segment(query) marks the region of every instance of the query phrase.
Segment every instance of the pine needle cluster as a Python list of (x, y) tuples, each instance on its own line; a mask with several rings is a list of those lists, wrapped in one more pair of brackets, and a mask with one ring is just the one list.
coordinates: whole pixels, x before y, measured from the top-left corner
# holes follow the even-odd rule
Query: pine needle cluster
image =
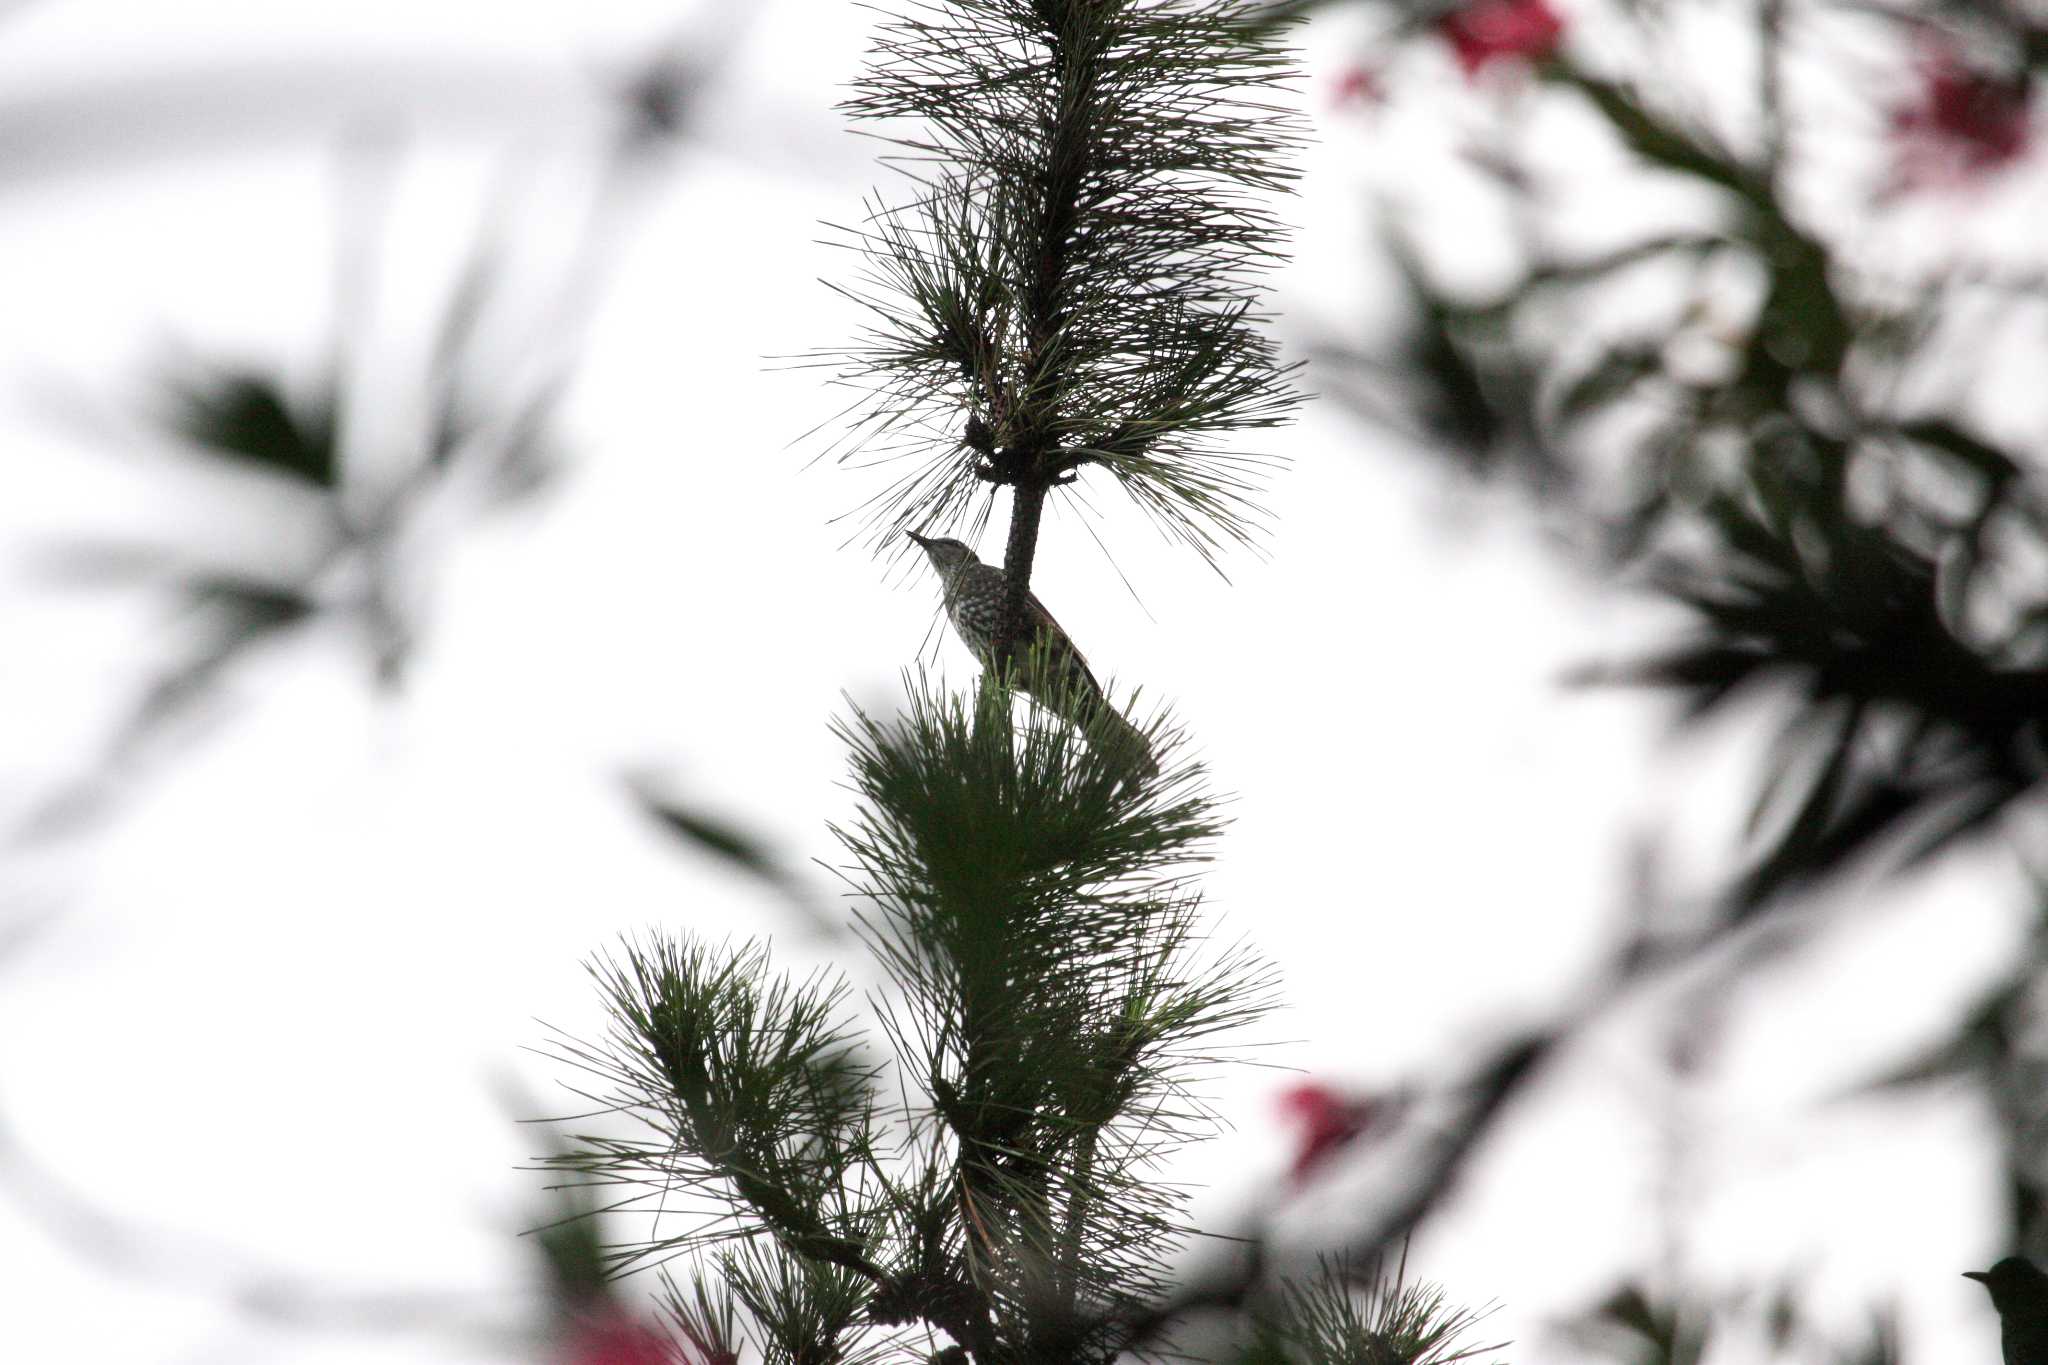
[(1288, 1283), (1275, 1305), (1260, 1315), (1257, 1340), (1236, 1365), (1452, 1365), (1482, 1359), (1506, 1344), (1472, 1345), (1469, 1334), (1492, 1310), (1463, 1308), (1450, 1303), (1439, 1286), (1407, 1279), (1404, 1251), (1400, 1264), (1391, 1272), (1378, 1260), (1359, 1264), (1342, 1257), (1323, 1261), (1316, 1275)]
[(915, 188), (905, 202), (871, 201), (865, 222), (843, 232), (868, 266), (862, 283), (841, 289), (867, 309), (869, 327), (843, 354), (840, 380), (864, 391), (854, 448), (917, 462), (866, 507), (875, 544), (890, 545), (908, 528), (980, 524), (989, 512), (983, 486), (1010, 485), (1024, 503), (1098, 465), (1161, 524), (1207, 558), (1253, 532), (1265, 457), (1226, 451), (1219, 437), (1285, 422), (1298, 401), (1271, 344), (1254, 326), (1258, 277), (1277, 260), (1281, 230), (1270, 203), (1293, 177), (1285, 162), (1302, 129), (1279, 98), (1289, 73), (1287, 51), (1240, 0), (962, 0), (913, 7), (882, 26), (868, 70), (844, 110), (880, 126)]
[(611, 1208), (661, 1212), (650, 1235), (610, 1251), (614, 1272), (705, 1250), (710, 1268), (687, 1290), (672, 1281), (669, 1309), (689, 1338), (734, 1351), (737, 1329), (771, 1360), (850, 1359), (901, 1349), (906, 1334), (941, 1332), (976, 1361), (1111, 1361), (1124, 1346), (1121, 1324), (1165, 1289), (1169, 1258), (1186, 1237), (1182, 1190), (1158, 1178), (1162, 1159), (1217, 1125), (1190, 1087), (1217, 1061), (1216, 1036), (1253, 1022), (1272, 1006), (1272, 971), (1245, 947), (1204, 952), (1191, 871), (1220, 827), (1216, 806), (1164, 718), (1146, 730), (1163, 768), (1157, 779), (1133, 783), (1127, 766), (1046, 709), (1015, 713), (999, 682), (970, 697), (940, 696), (914, 681), (907, 713), (887, 722), (857, 713), (841, 725), (862, 806), (839, 836), (866, 943), (891, 984), (871, 1002), (894, 1062), (869, 1060), (839, 979), (783, 980), (758, 945), (717, 949), (655, 935), (593, 965), (615, 1026), (603, 1043), (558, 1042), (553, 1053), (596, 1080), (580, 1089), (598, 1113), (630, 1119), (637, 1133), (578, 1133), (549, 1165), (614, 1195)]

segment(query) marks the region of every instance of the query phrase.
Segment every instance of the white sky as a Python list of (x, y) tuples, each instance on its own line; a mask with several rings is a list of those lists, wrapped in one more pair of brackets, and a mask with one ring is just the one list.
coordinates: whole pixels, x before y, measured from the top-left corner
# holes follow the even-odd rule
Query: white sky
[[(516, 1327), (530, 1261), (508, 1235), (534, 1207), (536, 1137), (508, 1124), (497, 1087), (509, 1079), (555, 1105), (538, 1018), (587, 1037), (599, 1024), (580, 961), (637, 926), (773, 935), (785, 961), (865, 967), (749, 884), (668, 844), (628, 809), (617, 778), (644, 768), (803, 860), (836, 858), (824, 823), (848, 809), (828, 720), (852, 696), (884, 705), (925, 640), (936, 598), (930, 578), (872, 562), (828, 522), (876, 487), (789, 444), (838, 405), (809, 371), (775, 371), (761, 358), (835, 343), (850, 321), (817, 278), (845, 270), (816, 225), (856, 211), (873, 146), (843, 135), (830, 106), (857, 64), (866, 11), (821, 0), (755, 0), (761, 10), (692, 140), (648, 183), (596, 320), (567, 415), (572, 464), (542, 497), (436, 544), (412, 683), (392, 702), (367, 685), (357, 641), (324, 634), (250, 661), (218, 726), (153, 769), (105, 826), (57, 851), (15, 848), (2, 891), (39, 927), (0, 964), (0, 1112), (39, 1163), (108, 1209), (233, 1264), (363, 1292), (478, 1293), (490, 1322)], [(1208, 891), (1220, 920), (1280, 962), (1289, 1000), (1270, 1059), (1376, 1085), (1571, 1000), (1626, 902), (1631, 840), (1669, 833), (1681, 875), (1716, 868), (1763, 739), (1753, 717), (1679, 748), (1650, 700), (1560, 690), (1565, 668), (1639, 645), (1661, 617), (1574, 570), (1508, 500), (1465, 496), (1325, 402), (1271, 444), (1294, 464), (1274, 485), (1268, 556), (1237, 555), (1226, 585), (1108, 496), (1096, 525), (1145, 603), (1133, 601), (1071, 512), (1049, 521), (1034, 585), (1103, 671), (1172, 699), (1235, 805)], [(164, 475), (140, 441), (53, 416), (53, 388), (120, 410), (164, 337), (234, 354), (318, 357), (329, 304), (340, 137), (374, 122), (407, 130), (382, 307), (394, 337), (428, 314), (504, 157), (525, 158), (537, 186), (514, 221), (546, 239), (600, 134), (590, 74), (620, 69), (675, 26), (674, 6), (618, 0), (327, 4), (42, 0), (1, 21), (0, 201), (0, 373), (10, 475), (0, 508), (4, 809), (73, 774), (172, 636), (144, 594), (51, 586), (27, 571), (38, 546), (125, 533), (231, 556), (277, 532), (219, 520), (220, 481)], [(1918, 1363), (1993, 1360), (1996, 1325), (1964, 1270), (1990, 1258), (1991, 1165), (1968, 1104), (1809, 1106), (1927, 1034), (2014, 941), (2021, 895), (1990, 856), (1841, 897), (1867, 924), (1816, 972), (1767, 973), (1734, 1000), (1725, 1079), (1695, 1101), (1685, 1258), (1733, 1279), (1796, 1267), (1837, 1312), (1897, 1293)], [(1655, 1252), (1659, 1141), (1640, 1009), (1579, 1047), (1418, 1245), (1414, 1264), (1461, 1300), (1502, 1302), (1489, 1328), (1521, 1363), (1584, 1358), (1543, 1328)], [(267, 1330), (203, 1295), (111, 1273), (27, 1219), (0, 1215), (1, 1358), (131, 1362), (533, 1359), (517, 1336)], [(1288, 340), (1351, 322), (1360, 289), (1362, 130), (1310, 99), (1331, 140), (1310, 155), (1299, 262), (1278, 285)], [(1240, 1129), (1190, 1162), (1218, 1216), (1270, 1201), (1286, 1150), (1270, 1101), (1287, 1076), (1248, 1070), (1217, 1095)], [(1316, 92), (1345, 53), (1319, 36)], [(949, 638), (938, 659), (960, 681), (971, 665)]]

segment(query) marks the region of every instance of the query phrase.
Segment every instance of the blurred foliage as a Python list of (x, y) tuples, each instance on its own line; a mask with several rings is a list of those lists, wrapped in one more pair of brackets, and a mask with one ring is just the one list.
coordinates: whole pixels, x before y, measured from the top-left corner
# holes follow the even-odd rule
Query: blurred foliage
[[(545, 267), (523, 248), (538, 227), (522, 204), (536, 184), (534, 147), (515, 146), (492, 175), (465, 253), (450, 266), (441, 297), (421, 309), (385, 297), (383, 253), (409, 251), (392, 226), (402, 142), (385, 130), (343, 139), (331, 331), (310, 363), (275, 354), (219, 355), (183, 346), (167, 348), (141, 377), (140, 432), (87, 413), (93, 432), (154, 455), (169, 452), (217, 472), (184, 481), (212, 501), (195, 535), (174, 523), (130, 541), (77, 537), (49, 548), (44, 562), (73, 581), (140, 583), (171, 603), (167, 656), (135, 697), (94, 769), (40, 804), (25, 823), (30, 836), (55, 834), (97, 811), (130, 767), (215, 707), (229, 678), (257, 653), (319, 632), (345, 634), (381, 688), (398, 689), (416, 652), (436, 569), (456, 534), (547, 487), (564, 458), (556, 416), (580, 361), (582, 336), (638, 196), (665, 152), (690, 132), (700, 99), (752, 24), (752, 10), (720, 7), (690, 17), (638, 58), (598, 75), (596, 141), (577, 151), (589, 174), (573, 207), (550, 201), (545, 212), (572, 216), (577, 228)], [(739, 833), (696, 822), (669, 826), (727, 861), (770, 875)], [(241, 97), (240, 69), (206, 83), (231, 103)]]
[(626, 789), (635, 806), (677, 844), (732, 871), (743, 874), (779, 896), (787, 907), (801, 915), (813, 933), (835, 937), (846, 932), (838, 911), (820, 904), (785, 856), (732, 818), (709, 809), (701, 798), (680, 796), (659, 788), (651, 778), (636, 775), (625, 780)]
[[(693, 27), (592, 103), (604, 139), (586, 152), (592, 194), (559, 278), (533, 279), (513, 241), (533, 226), (510, 211), (534, 160), (531, 147), (516, 148), (480, 216), (481, 227), (422, 317), (408, 296), (372, 326), (369, 301), (385, 291), (376, 243), (410, 253), (385, 216), (399, 142), (382, 131), (346, 140), (333, 327), (311, 364), (274, 351), (233, 354), (170, 345), (132, 383), (131, 422), (65, 401), (93, 437), (156, 461), (137, 504), (156, 520), (127, 539), (76, 536), (37, 547), (36, 564), (77, 586), (139, 585), (169, 605), (167, 661), (136, 690), (92, 772), (40, 801), (22, 832), (47, 837), (98, 811), (125, 766), (214, 707), (230, 677), (266, 648), (336, 627), (366, 646), (372, 673), (387, 688), (400, 683), (417, 635), (412, 608), (431, 560), (450, 532), (543, 489), (559, 462), (556, 412), (579, 355), (580, 324), (601, 284), (630, 190), (655, 153), (685, 131), (696, 95), (747, 22), (744, 11)], [(37, 1247), (94, 1273), (103, 1292), (131, 1280), (154, 1295), (187, 1294), (260, 1323), (271, 1355), (297, 1335), (345, 1334), (408, 1354), (426, 1344), (467, 1354), (512, 1343), (524, 1355), (548, 1343), (558, 1365), (650, 1365), (686, 1357), (608, 1295), (588, 1206), (566, 1191), (560, 1217), (537, 1238), (548, 1269), (550, 1324), (510, 1320), (502, 1291), (340, 1282), (274, 1247), (239, 1250), (217, 1234), (161, 1226), (78, 1186), (62, 1160), (45, 1161), (0, 1113), (0, 1191)], [(143, 79), (133, 100), (105, 107), (106, 71), (68, 62), (5, 118), (20, 167), (80, 176), (94, 169), (67, 160), (80, 146), (38, 144), (40, 102), (83, 124), (114, 127), (110, 139), (138, 155), (209, 153), (255, 134), (288, 143), (308, 131), (277, 98), (292, 56), (236, 43), (195, 70), (190, 104)], [(165, 488), (203, 500), (189, 522), (162, 512), (151, 495)], [(190, 142), (162, 141), (121, 121), (131, 116), (177, 124)], [(737, 1365), (683, 1331), (695, 1365)], [(253, 178), (235, 194), (261, 198), (278, 186)], [(422, 1231), (394, 1217), (391, 1239), (416, 1239)], [(368, 67), (346, 66), (351, 91), (363, 89)], [(225, 303), (255, 285), (222, 282)], [(225, 234), (239, 210), (223, 209), (215, 226)], [(726, 831), (728, 857), (746, 841)], [(0, 2), (0, 20), (27, 5)]]
[(330, 388), (314, 401), (296, 404), (269, 375), (223, 368), (217, 372), (168, 377), (163, 384), (169, 401), (165, 424), (197, 448), (330, 489), (335, 485), (340, 467), (336, 438), (335, 396)]
[(1730, 1338), (1763, 1348), (1770, 1357), (1836, 1365), (1899, 1365), (1898, 1325), (1890, 1311), (1873, 1312), (1862, 1337), (1845, 1342), (1807, 1319), (1791, 1289), (1781, 1287), (1761, 1296), (1740, 1294), (1672, 1299), (1654, 1295), (1639, 1284), (1628, 1283), (1568, 1325), (1568, 1334), (1587, 1350), (1627, 1365), (1699, 1365), (1729, 1348), (1719, 1344)]
[[(200, 540), (172, 526), (148, 541), (75, 540), (51, 548), (45, 562), (74, 581), (140, 583), (174, 603), (169, 662), (142, 688), (97, 770), (44, 805), (30, 827), (46, 834), (93, 810), (129, 764), (219, 698), (224, 680), (258, 651), (313, 630), (341, 630), (357, 641), (379, 686), (397, 689), (416, 648), (429, 576), (449, 533), (544, 489), (561, 460), (555, 417), (576, 362), (575, 325), (597, 283), (622, 180), (643, 152), (647, 136), (630, 115), (573, 256), (556, 281), (537, 283), (510, 267), (508, 208), (521, 176), (502, 175), (470, 248), (456, 264), (439, 306), (426, 317), (427, 346), (410, 369), (384, 363), (409, 318), (373, 323), (366, 302), (376, 292), (384, 184), (396, 158), (381, 141), (369, 150), (368, 174), (350, 178), (337, 272), (338, 313), (323, 353), (310, 367), (275, 358), (227, 359), (179, 348), (166, 353), (144, 377), (143, 431), (126, 438), (146, 453), (179, 457), (168, 471), (219, 503)], [(192, 460), (228, 477), (188, 479)]]
[(547, 1220), (531, 1232), (545, 1271), (547, 1313), (548, 1365), (740, 1365), (730, 1301), (707, 1291), (689, 1298), (674, 1298), (666, 1305), (668, 1325), (659, 1327), (616, 1291), (607, 1273), (603, 1213), (589, 1201), (587, 1189), (571, 1185), (550, 1189)]
[[(388, 686), (399, 682), (414, 638), (398, 586), (409, 577), (410, 545), (429, 509), (459, 496), (469, 507), (487, 509), (522, 499), (544, 486), (556, 462), (553, 417), (568, 375), (562, 360), (539, 368), (486, 358), (486, 342), (500, 344), (498, 312), (513, 286), (504, 276), (503, 243), (486, 233), (460, 265), (432, 331), (431, 348), (415, 377), (365, 381), (368, 355), (384, 342), (364, 325), (347, 325), (304, 393), (295, 392), (280, 369), (188, 358), (168, 365), (156, 381), (162, 396), (154, 414), (177, 444), (204, 457), (281, 479), (320, 514), (305, 520), (301, 543), (280, 548), (266, 578), (233, 585), (175, 563), (162, 566), (168, 577), (202, 600), (295, 601), (299, 618), (355, 614), (376, 646), (375, 673)], [(366, 450), (354, 430), (372, 428), (371, 413), (413, 410), (425, 416), (402, 450)], [(556, 341), (543, 333), (528, 340), (535, 355)]]
[[(1911, 6), (1848, 0), (1626, 0), (1553, 9), (1547, 0), (1291, 0), (1265, 8), (1272, 21), (1341, 15), (1358, 45), (1336, 84), (1361, 130), (1397, 132), (1389, 108), (1424, 104), (1451, 141), (1438, 177), (1402, 170), (1375, 210), (1399, 322), (1314, 344), (1316, 385), (1368, 421), (1404, 435), (1457, 476), (1508, 483), (1600, 573), (1677, 608), (1685, 624), (1643, 657), (1584, 668), (1580, 679), (1657, 688), (1689, 727), (1741, 707), (1773, 724), (1740, 862), (1703, 909), (1656, 900), (1600, 987), (1538, 1036), (1508, 1039), (1466, 1076), (1494, 1078), (1455, 1133), (1469, 1147), (1542, 1063), (1630, 985), (1679, 965), (1723, 983), (1817, 929), (1812, 895), (1994, 838), (2029, 862), (2048, 757), (2048, 506), (2038, 446), (2048, 254), (2019, 221), (2044, 180), (2036, 95), (2048, 57), (2048, 13), (2006, 0)], [(1874, 1083), (1878, 1089), (1956, 1084), (1989, 1098), (2003, 1157), (2012, 1244), (2042, 1254), (2048, 1224), (2048, 1111), (2041, 1103), (2048, 935), (2036, 929), (1949, 1036)], [(1857, 1344), (1828, 1343), (1784, 1304), (1661, 1298), (1625, 1285), (1589, 1317), (1618, 1359), (1691, 1363), (1740, 1318), (1768, 1321), (1770, 1350), (1787, 1358), (1890, 1362), (1899, 1348), (1888, 1318)], [(1439, 1186), (1360, 1236), (1371, 1251), (1435, 1205)], [(1423, 1171), (1446, 1181), (1462, 1154)]]
[(1613, 1358), (1639, 1365), (1699, 1365), (1712, 1335), (1705, 1314), (1686, 1305), (1656, 1302), (1638, 1286), (1629, 1284), (1622, 1287), (1586, 1316), (1579, 1328), (1584, 1336), (1605, 1346)]
[[(1989, 273), (1979, 261), (1952, 260), (1910, 280), (1853, 238), (1858, 225), (1800, 211), (1806, 165), (1785, 149), (1827, 139), (1788, 128), (1781, 72), (1798, 28), (1779, 4), (1753, 10), (1757, 84), (1746, 138), (1698, 117), (1666, 83), (1594, 68), (1563, 50), (1530, 51), (1522, 87), (1501, 97), (1519, 120), (1540, 104), (1577, 105), (1631, 158), (1606, 184), (1573, 183), (1570, 194), (1650, 195), (1679, 182), (1703, 192), (1692, 225), (1589, 251), (1556, 246), (1572, 234), (1542, 227), (1559, 197), (1538, 170), (1493, 147), (1473, 157), (1526, 230), (1520, 277), (1481, 300), (1443, 284), (1405, 217), (1389, 209), (1383, 232), (1411, 308), (1409, 329), (1384, 355), (1331, 343), (1321, 354), (1334, 391), (1376, 420), (1394, 422), (1470, 472), (1515, 474), (1586, 537), (1604, 566), (1633, 576), (1694, 614), (1691, 637), (1642, 664), (1589, 673), (1671, 689), (1694, 721), (1766, 683), (1790, 699), (1777, 773), (1759, 788), (1754, 862), (1730, 889), (1730, 912), (1747, 917), (1785, 890), (1821, 883), (1879, 849), (1914, 862), (1990, 826), (2048, 777), (2042, 684), (2048, 681), (2048, 592), (2024, 570), (2048, 543), (2039, 478), (2022, 448), (1988, 430), (2012, 397), (1962, 368), (2037, 337), (2042, 291), (2028, 283), (2031, 259)], [(1978, 193), (2029, 147), (2010, 145), (2015, 63), (2038, 48), (2042, 30), (2020, 13), (1976, 6), (1948, 29), (1923, 16), (1869, 14), (1904, 56), (1919, 45), (1923, 102), (1889, 110), (1893, 140), (1944, 138), (1962, 185), (1888, 181), (1871, 189), (1873, 212), (1915, 195)], [(1646, 49), (1643, 69), (1660, 69), (1690, 4), (1677, 1), (1582, 18)], [(1401, 48), (1443, 41), (1442, 25), (1466, 8), (1403, 10), (1388, 23), (1384, 63), (1394, 67)], [(1619, 307), (1671, 285), (1681, 301), (1657, 319), (1616, 322)], [(1792, 6), (1807, 26), (1844, 21), (1846, 6)], [(1495, 0), (1510, 9), (1548, 8), (1539, 0)], [(2028, 331), (1998, 325), (2015, 315), (2033, 317)], [(1761, 281), (1749, 298), (1730, 279)], [(1965, 335), (1953, 317), (1985, 320)]]
[[(129, 763), (218, 698), (224, 679), (261, 648), (315, 627), (344, 628), (364, 643), (372, 676), (386, 689), (399, 686), (416, 644), (416, 608), (428, 539), (455, 516), (476, 514), (526, 498), (544, 485), (558, 458), (552, 423), (567, 371), (522, 379), (483, 359), (480, 330), (487, 303), (502, 287), (495, 255), (481, 245), (462, 269), (436, 327), (434, 350), (410, 394), (389, 381), (363, 384), (364, 357), (382, 342), (372, 334), (345, 334), (308, 384), (295, 387), (281, 365), (177, 356), (159, 366), (145, 414), (155, 429), (145, 448), (194, 456), (232, 473), (220, 493), (222, 526), (263, 518), (272, 530), (261, 553), (224, 568), (218, 539), (205, 544), (72, 542), (46, 556), (60, 574), (85, 582), (143, 582), (177, 604), (171, 660), (143, 687), (97, 772), (45, 804), (32, 827), (48, 834), (92, 810)], [(427, 416), (411, 448), (368, 458), (350, 431), (369, 414), (404, 410), (411, 403)]]

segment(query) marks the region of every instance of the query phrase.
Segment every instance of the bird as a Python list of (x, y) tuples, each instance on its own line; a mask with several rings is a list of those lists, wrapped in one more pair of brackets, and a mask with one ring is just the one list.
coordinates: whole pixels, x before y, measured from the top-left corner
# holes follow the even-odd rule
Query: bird
[(2001, 1319), (2001, 1342), (2004, 1365), (2048, 1365), (2048, 1275), (2025, 1258), (2011, 1255), (1997, 1262), (1987, 1271), (1965, 1271), (1964, 1276), (1984, 1284)]
[[(1159, 771), (1145, 736), (1111, 706), (1079, 649), (1036, 595), (1026, 591), (1024, 609), (1044, 672), (1058, 690), (1054, 696), (1041, 695), (1030, 676), (1020, 678), (1018, 685), (1069, 721), (1086, 729), (1100, 717), (1101, 735), (1112, 745), (1131, 754), (1136, 772), (1148, 778)], [(994, 649), (1006, 582), (1001, 568), (981, 562), (971, 547), (956, 539), (924, 536), (912, 530), (906, 534), (924, 550), (940, 578), (946, 614), (959, 638), (987, 666)]]

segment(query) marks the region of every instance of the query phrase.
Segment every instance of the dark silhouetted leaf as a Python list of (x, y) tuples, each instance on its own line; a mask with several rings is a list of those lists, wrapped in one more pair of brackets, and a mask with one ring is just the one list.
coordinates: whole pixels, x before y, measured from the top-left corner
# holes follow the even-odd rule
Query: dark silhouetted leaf
[(339, 473), (332, 404), (324, 401), (296, 407), (274, 379), (252, 372), (223, 369), (209, 374), (175, 378), (168, 383), (171, 407), (167, 418), (179, 435), (216, 455), (293, 477), (323, 488), (332, 488)]
[(845, 932), (845, 926), (818, 903), (794, 872), (763, 842), (724, 819), (682, 805), (674, 799), (656, 792), (650, 779), (636, 776), (627, 778), (625, 785), (635, 804), (666, 831), (690, 847), (763, 882), (784, 897), (787, 903), (807, 920), (812, 931), (828, 938)]
[(1650, 1304), (1648, 1298), (1637, 1285), (1623, 1285), (1596, 1312), (1596, 1317), (1652, 1340), (1658, 1339), (1664, 1332), (1664, 1324)]
[(1997, 487), (2019, 476), (2019, 466), (2013, 458), (1998, 447), (1968, 434), (1954, 423), (1945, 419), (1929, 419), (1903, 425), (1898, 428), (1901, 435), (1942, 451)]
[(1727, 188), (1749, 199), (1757, 193), (1752, 176), (1723, 154), (1706, 146), (1701, 140), (1657, 117), (1621, 85), (1593, 77), (1563, 63), (1550, 63), (1544, 69), (1554, 79), (1582, 91), (1635, 153), (1665, 169)]
[(1595, 362), (1566, 383), (1556, 401), (1557, 417), (1567, 423), (1594, 415), (1607, 408), (1642, 380), (1659, 372), (1661, 367), (1660, 348), (1652, 342), (1629, 342), (1610, 348)]
[(192, 575), (181, 582), (180, 591), (198, 605), (215, 608), (232, 620), (242, 633), (259, 634), (290, 625), (315, 611), (315, 604), (298, 587), (223, 574)]
[(1847, 313), (1830, 280), (1832, 254), (1822, 241), (1787, 222), (1773, 201), (1765, 197), (1752, 203), (1752, 226), (1757, 250), (1770, 265), (1769, 286), (1750, 353), (1751, 372), (1744, 376), (1774, 405), (1782, 403), (1793, 372), (1834, 377), (1839, 372), (1855, 334)]
[(702, 851), (752, 874), (779, 883), (785, 878), (778, 863), (757, 841), (724, 822), (655, 797), (635, 787), (634, 794), (642, 809), (675, 835)]
[(1585, 1319), (1588, 1326), (1620, 1332), (1641, 1342), (1629, 1357), (1642, 1365), (1697, 1365), (1711, 1334), (1703, 1314), (1698, 1319), (1683, 1306), (1655, 1303), (1638, 1285), (1624, 1284)]

